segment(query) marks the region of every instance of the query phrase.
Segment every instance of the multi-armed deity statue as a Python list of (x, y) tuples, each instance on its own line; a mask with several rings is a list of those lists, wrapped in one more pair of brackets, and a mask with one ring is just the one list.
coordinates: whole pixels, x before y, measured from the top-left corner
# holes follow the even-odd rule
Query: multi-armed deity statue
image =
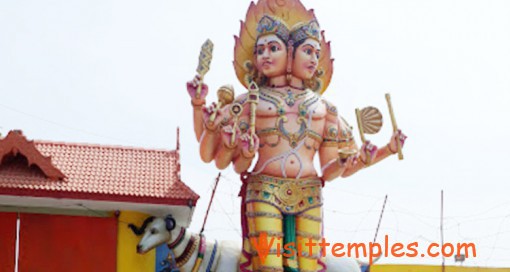
[[(205, 108), (208, 87), (203, 83), (212, 44), (206, 43), (203, 48), (198, 76), (187, 85), (194, 111), (194, 126), (197, 139), (200, 143), (200, 156), (206, 162), (215, 161), (217, 167), (222, 170), (232, 163), (236, 172), (241, 174), (243, 184), (241, 190), (242, 206), (243, 251), (240, 264), (240, 271), (325, 271), (326, 267), (321, 259), (319, 246), (315, 246), (312, 251), (306, 250), (299, 256), (283, 256), (276, 248), (284, 249), (283, 245), (291, 243), (304, 249), (307, 241), (319, 242), (322, 238), (322, 192), (325, 181), (331, 181), (338, 177), (346, 177), (401, 150), (406, 137), (396, 127), (388, 144), (382, 149), (365, 140), (359, 149), (355, 143), (351, 126), (339, 115), (336, 106), (320, 97), (328, 86), (333, 72), (330, 46), (326, 41), (312, 10), (308, 10), (297, 0), (259, 0), (256, 4), (252, 3), (242, 24), (239, 36), (235, 38), (234, 66), (238, 78), (248, 92), (235, 97), (232, 87), (225, 85), (218, 90), (219, 103)], [(252, 237), (258, 237), (263, 233), (275, 240), (263, 262), (257, 253)], [(313, 159), (318, 152), (321, 166), (320, 172), (314, 168)]]

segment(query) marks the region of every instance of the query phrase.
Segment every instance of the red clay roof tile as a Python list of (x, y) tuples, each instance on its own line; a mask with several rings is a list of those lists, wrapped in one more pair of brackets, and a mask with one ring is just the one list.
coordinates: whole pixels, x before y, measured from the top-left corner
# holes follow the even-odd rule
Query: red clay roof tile
[[(171, 151), (115, 146), (107, 146), (88, 144), (64, 143), (41, 141), (33, 141), (35, 148), (44, 156), (51, 156), (50, 164), (63, 173), (64, 178), (57, 180), (52, 180), (42, 171), (33, 166), (29, 167), (20, 161), (0, 162), (0, 194), (6, 194), (40, 196), (63, 198), (79, 198), (118, 201), (195, 206), (199, 196), (180, 180), (180, 166), (178, 150)], [(0, 146), (6, 138), (0, 140)], [(36, 162), (36, 166), (40, 167)]]

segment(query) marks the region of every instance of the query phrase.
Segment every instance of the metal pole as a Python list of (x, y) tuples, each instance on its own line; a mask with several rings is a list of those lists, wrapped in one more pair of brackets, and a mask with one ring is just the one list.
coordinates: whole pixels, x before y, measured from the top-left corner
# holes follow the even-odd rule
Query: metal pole
[(387, 202), (388, 195), (386, 195), (385, 198), (383, 206), (381, 212), (379, 220), (376, 231), (373, 243), (375, 243), (377, 238), (378, 233), (382, 219), (383, 214), (385, 209), (385, 206)]
[(202, 234), (204, 230), (205, 226), (208, 216), (212, 202), (213, 199), (218, 185), (221, 174), (221, 171), (216, 178), (215, 184), (210, 201), (208, 206), (204, 220), (203, 225), (201, 229), (200, 234)]
[[(441, 190), (441, 213), (440, 224), (441, 242), (441, 249), (445, 248), (444, 247), (444, 238), (443, 225), (443, 221), (444, 203), (444, 197), (443, 190)], [(445, 259), (443, 254), (441, 254), (442, 256), (442, 272), (445, 272)]]

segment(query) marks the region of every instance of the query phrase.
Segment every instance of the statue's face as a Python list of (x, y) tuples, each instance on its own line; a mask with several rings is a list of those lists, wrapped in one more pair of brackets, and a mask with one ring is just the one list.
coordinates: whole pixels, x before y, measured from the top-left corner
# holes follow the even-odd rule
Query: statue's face
[(309, 38), (302, 43), (295, 51), (292, 70), (293, 75), (301, 79), (306, 80), (311, 79), (317, 69), (320, 56), (320, 44), (318, 41)]
[(257, 69), (264, 75), (269, 78), (284, 75), (286, 71), (287, 59), (287, 49), (283, 41), (274, 34), (263, 36), (258, 39), (255, 50), (256, 64)]

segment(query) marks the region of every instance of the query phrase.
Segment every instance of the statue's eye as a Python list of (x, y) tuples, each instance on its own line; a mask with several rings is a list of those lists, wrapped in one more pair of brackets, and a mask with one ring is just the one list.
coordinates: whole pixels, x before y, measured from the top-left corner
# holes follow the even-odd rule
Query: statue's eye
[(312, 54), (312, 50), (311, 49), (307, 49), (305, 50), (306, 54), (311, 55)]
[(153, 229), (155, 228), (151, 229), (150, 233), (151, 231), (151, 234), (155, 235), (153, 234), (157, 234), (157, 229)]
[(275, 52), (279, 50), (278, 46), (274, 45), (273, 44), (270, 48), (272, 52)]
[(264, 48), (260, 47), (258, 48), (257, 49), (257, 53), (258, 55), (262, 55), (264, 51)]

